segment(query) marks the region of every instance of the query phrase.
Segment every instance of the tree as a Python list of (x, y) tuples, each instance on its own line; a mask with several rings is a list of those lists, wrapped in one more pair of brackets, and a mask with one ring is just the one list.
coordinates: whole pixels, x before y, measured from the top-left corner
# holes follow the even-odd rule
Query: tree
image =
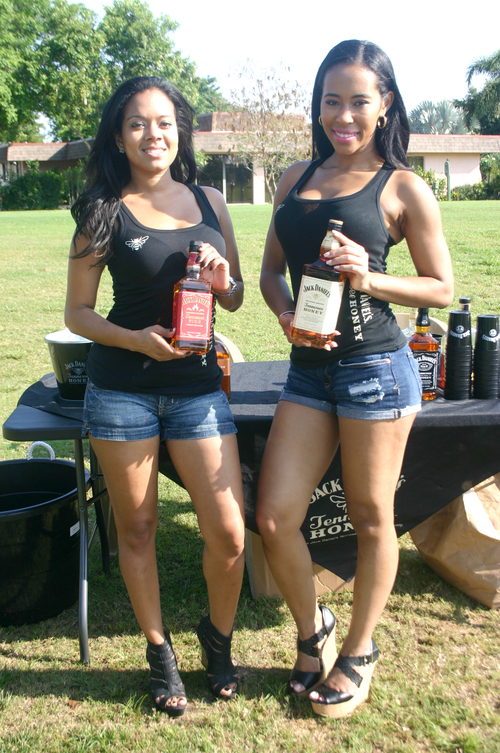
[[(490, 56), (477, 59), (468, 67), (466, 79), (469, 91), (463, 100), (455, 100), (454, 104), (463, 110), (465, 123), (470, 127), (475, 118), (480, 124), (480, 133), (485, 134), (500, 134), (500, 49)], [(471, 85), (474, 75), (485, 75), (487, 79), (481, 91)]]
[(83, 140), (94, 135), (100, 118), (100, 106), (109, 91), (109, 76), (101, 52), (105, 38), (97, 26), (98, 16), (81, 4), (69, 4), (64, 0), (55, 0), (51, 7), (38, 49), (43, 96), (42, 102), (44, 112), (52, 124), (52, 135), (64, 141), (79, 138)]
[(62, 140), (85, 139), (95, 135), (104, 102), (124, 79), (137, 75), (157, 75), (171, 80), (183, 93), (198, 112), (217, 109), (224, 103), (213, 78), (199, 78), (195, 64), (176, 49), (170, 36), (178, 24), (165, 15), (155, 18), (144, 0), (116, 0), (106, 8), (103, 20), (83, 5), (58, 0), (0, 0), (0, 16), (2, 24), (0, 39), (0, 142), (33, 138), (41, 140), (37, 119), (41, 112), (50, 119), (53, 138)]
[(279, 70), (272, 68), (266, 71), (256, 72), (250, 63), (240, 71), (239, 77), (250, 81), (250, 88), (243, 86), (240, 90), (232, 92), (233, 108), (235, 112), (233, 119), (233, 128), (239, 154), (254, 171), (258, 167), (263, 168), (266, 187), (273, 200), (281, 174), (293, 162), (311, 157), (311, 132), (308, 120), (308, 97), (297, 82), (288, 83), (289, 69), (281, 66)]
[(470, 132), (466, 126), (462, 111), (458, 108), (454, 106), (453, 102), (447, 100), (443, 100), (435, 104), (430, 101), (423, 101), (409, 113), (410, 133), (445, 134), (464, 134)]
[(0, 0), (0, 14), (2, 30), (0, 38), (0, 143), (10, 141), (41, 140), (39, 125), (36, 121), (39, 108), (40, 94), (36, 53), (36, 41), (40, 36), (48, 9), (49, 0)]

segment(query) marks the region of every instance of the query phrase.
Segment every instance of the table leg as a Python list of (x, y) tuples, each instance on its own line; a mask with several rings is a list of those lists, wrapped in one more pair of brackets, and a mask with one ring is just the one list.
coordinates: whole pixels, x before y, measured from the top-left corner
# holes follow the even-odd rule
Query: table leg
[(79, 634), (80, 656), (81, 663), (90, 664), (88, 641), (88, 516), (86, 494), (85, 471), (83, 455), (83, 444), (82, 439), (75, 439), (74, 444), (78, 499), (80, 526), (80, 570), (79, 593)]

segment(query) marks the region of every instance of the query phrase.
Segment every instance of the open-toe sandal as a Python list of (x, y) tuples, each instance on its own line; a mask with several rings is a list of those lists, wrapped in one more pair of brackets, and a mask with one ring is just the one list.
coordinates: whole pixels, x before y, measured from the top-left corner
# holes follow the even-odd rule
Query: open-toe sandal
[[(339, 718), (349, 715), (358, 706), (368, 698), (371, 679), (376, 662), (379, 657), (379, 650), (372, 638), (371, 651), (364, 655), (357, 657), (345, 656), (339, 654), (334, 666), (341, 670), (343, 674), (353, 682), (358, 688), (353, 695), (334, 689), (322, 684), (315, 688), (315, 692), (323, 697), (323, 701), (311, 700), (313, 710), (317, 715)], [(367, 666), (367, 672), (363, 677), (353, 667)]]
[[(212, 694), (217, 698), (228, 700), (237, 696), (237, 685), (238, 680), (236, 668), (233, 664), (231, 658), (231, 646), (232, 634), (226, 637), (220, 633), (211, 622), (209, 614), (200, 621), (197, 630), (197, 635), (202, 648), (202, 662), (207, 671), (208, 685)], [(236, 688), (232, 689), (230, 693), (225, 694), (221, 692), (231, 684), (235, 684)]]
[[(178, 717), (184, 714), (187, 704), (178, 704), (179, 699), (186, 699), (185, 689), (179, 674), (175, 655), (171, 644), (170, 633), (165, 629), (165, 641), (159, 645), (148, 642), (146, 656), (151, 668), (150, 681), (150, 689), (158, 709), (165, 712), (172, 717)], [(175, 704), (169, 703), (170, 699), (177, 699)]]
[[(321, 606), (320, 610), (322, 614), (323, 626), (318, 632), (306, 640), (297, 639), (297, 649), (308, 656), (318, 658), (320, 666), (319, 672), (306, 672), (294, 668), (291, 673), (289, 681), (289, 688), (291, 693), (300, 697), (308, 697), (310, 692), (324, 680), (332, 667), (336, 657), (335, 634), (336, 619), (332, 612), (325, 606)], [(304, 691), (296, 692), (290, 684), (292, 682), (300, 683), (304, 687)], [(326, 640), (321, 648), (317, 646), (326, 636)]]

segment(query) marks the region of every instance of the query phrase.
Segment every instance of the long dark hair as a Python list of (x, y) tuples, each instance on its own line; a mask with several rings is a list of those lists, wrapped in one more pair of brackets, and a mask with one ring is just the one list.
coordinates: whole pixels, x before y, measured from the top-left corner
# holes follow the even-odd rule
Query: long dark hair
[(332, 48), (321, 64), (315, 80), (312, 101), (312, 125), (313, 159), (320, 157), (324, 159), (335, 151), (319, 122), (324, 81), (326, 72), (335, 65), (357, 63), (372, 71), (376, 76), (378, 90), (383, 99), (391, 90), (394, 95), (394, 101), (386, 114), (388, 123), (385, 128), (376, 130), (375, 141), (378, 152), (388, 163), (397, 167), (408, 167), (406, 153), (409, 141), (409, 126), (405, 107), (398, 87), (396, 83), (394, 71), (390, 60), (384, 51), (376, 45), (368, 41), (346, 40)]
[(119, 152), (115, 139), (116, 132), (121, 132), (124, 107), (136, 93), (157, 88), (170, 99), (174, 106), (179, 142), (177, 155), (170, 168), (172, 179), (182, 183), (194, 183), (196, 179), (196, 166), (193, 143), (193, 119), (194, 111), (181, 94), (171, 83), (154, 76), (140, 76), (128, 80), (121, 84), (105, 105), (99, 127), (86, 166), (87, 181), (85, 190), (73, 205), (71, 211), (77, 225), (75, 235), (83, 235), (90, 243), (75, 256), (82, 257), (95, 252), (100, 258), (99, 265), (104, 265), (111, 255), (111, 242), (115, 220), (120, 206), (122, 190), (131, 178), (130, 167), (126, 155)]

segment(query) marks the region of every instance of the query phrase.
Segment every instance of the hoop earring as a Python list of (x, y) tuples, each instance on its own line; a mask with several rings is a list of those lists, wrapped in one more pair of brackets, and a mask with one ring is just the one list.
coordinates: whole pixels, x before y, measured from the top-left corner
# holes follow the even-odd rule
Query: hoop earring
[(318, 119), (319, 124), (322, 126), (323, 126), (321, 115), (320, 115)]
[(380, 116), (377, 122), (377, 128), (381, 130), (382, 130), (386, 127), (388, 120), (386, 116), (384, 115), (385, 116)]

